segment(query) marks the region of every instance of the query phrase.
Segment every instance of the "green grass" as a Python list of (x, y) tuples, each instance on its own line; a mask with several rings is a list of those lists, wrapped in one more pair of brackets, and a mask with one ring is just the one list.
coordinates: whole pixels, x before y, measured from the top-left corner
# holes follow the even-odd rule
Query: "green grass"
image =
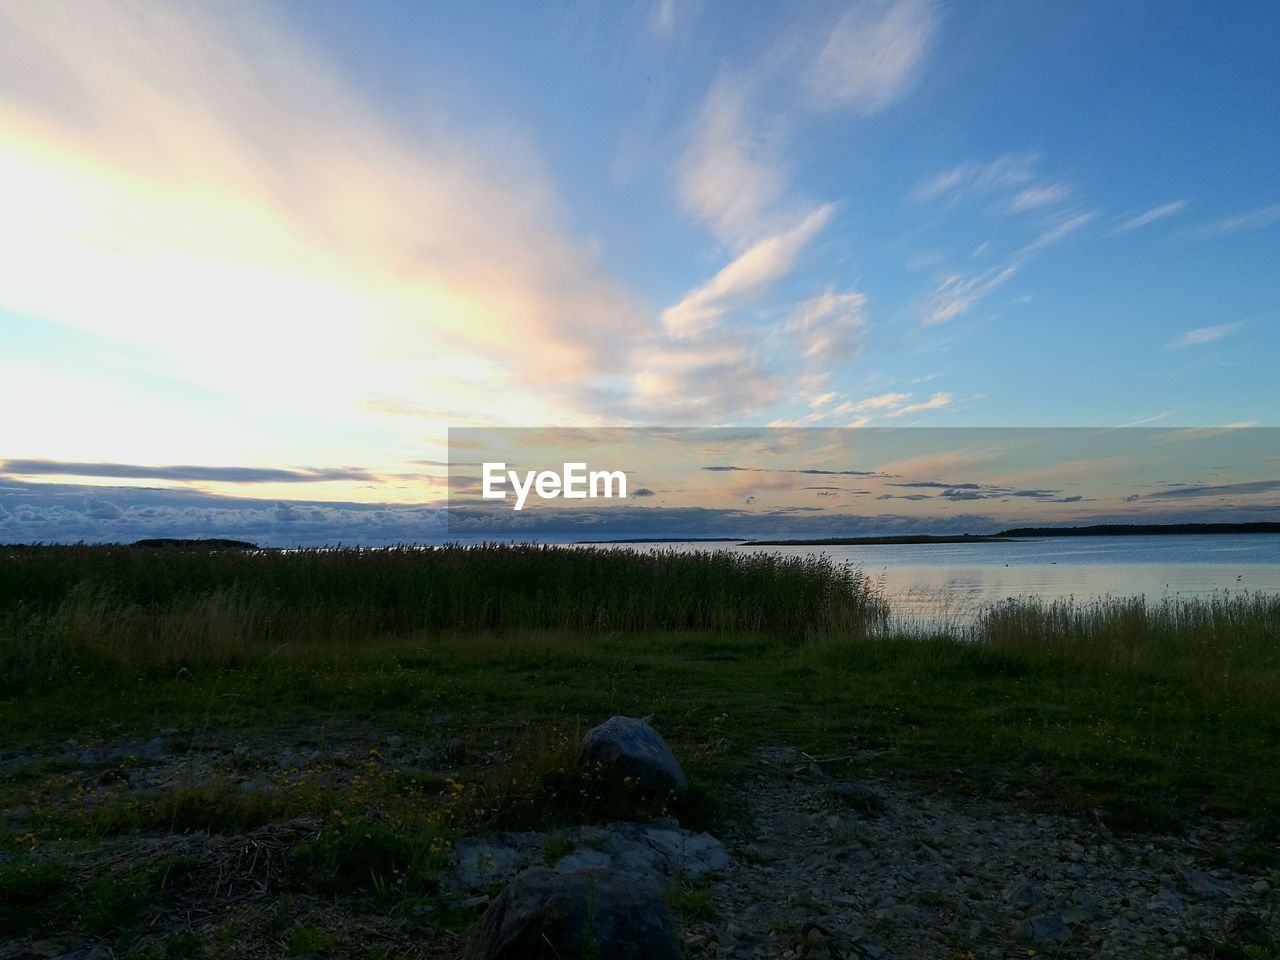
[(98, 546), (0, 547), (0, 686), (12, 689), (27, 683), (118, 671), (191, 668), (211, 661), (220, 665), (256, 660), (271, 646), (334, 641), (352, 644), (378, 638), (458, 631), (560, 630), (586, 632), (704, 629), (766, 635), (793, 643), (864, 629), (884, 621), (887, 609), (859, 571), (822, 559), (728, 552), (688, 553), (488, 544), (472, 547), (307, 550), (288, 552)]
[[(7, 682), (0, 697), (1, 749), (46, 751), (164, 734), (174, 752), (264, 737), (277, 744), (320, 743), (337, 732), (352, 749), (348, 763), (281, 772), (244, 755), (191, 782), (138, 791), (113, 767), (86, 781), (71, 758), (0, 768), (0, 807), (9, 810), (0, 839), (0, 923), (46, 933), (96, 930), (121, 942), (157, 897), (157, 875), (88, 870), (96, 846), (177, 832), (239, 833), (301, 816), (320, 823), (320, 835), (293, 850), (278, 888), (300, 898), (348, 897), (419, 924), (453, 837), (497, 829), (549, 829), (629, 815), (673, 814), (699, 828), (735, 815), (727, 787), (749, 767), (755, 746), (787, 744), (827, 758), (838, 776), (886, 775), (917, 789), (999, 797), (1033, 809), (1073, 814), (1123, 830), (1172, 829), (1189, 817), (1238, 817), (1254, 825), (1261, 858), (1274, 857), (1280, 799), (1280, 598), (1244, 595), (1162, 605), (1120, 599), (1088, 605), (1018, 601), (989, 608), (960, 635), (895, 637), (884, 632), (880, 603), (863, 580), (830, 567), (630, 555), (626, 551), (460, 550), (227, 555), (107, 548), (17, 550), (0, 560), (0, 654)], [(615, 713), (651, 714), (688, 771), (694, 789), (678, 804), (640, 800), (573, 763), (574, 746), (588, 727)], [(399, 770), (378, 751), (391, 734), (439, 747), (456, 735), (475, 752), (498, 751), (498, 762), (460, 761), (449, 774)], [(463, 597), (507, 612), (476, 626), (418, 580), (438, 575)], [(311, 935), (284, 926), (271, 935), (285, 949), (304, 950)], [(524, 569), (533, 587), (516, 578), (478, 587), (465, 579)], [(571, 609), (575, 589), (595, 618), (588, 623)], [(713, 603), (691, 614), (706, 585), (716, 584)], [(563, 562), (586, 578), (573, 587), (556, 568)], [(704, 906), (692, 893), (680, 909), (695, 916)]]

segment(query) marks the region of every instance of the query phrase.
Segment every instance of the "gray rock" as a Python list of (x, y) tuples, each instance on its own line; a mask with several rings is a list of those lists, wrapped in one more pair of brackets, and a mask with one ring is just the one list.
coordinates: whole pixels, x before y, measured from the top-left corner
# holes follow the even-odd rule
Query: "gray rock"
[[(559, 872), (588, 868), (605, 868), (625, 874), (638, 882), (662, 888), (677, 880), (692, 881), (725, 868), (731, 861), (721, 841), (707, 833), (696, 834), (656, 823), (649, 825), (620, 822), (604, 827), (584, 827), (558, 836), (574, 845), (552, 865)], [(453, 877), (461, 890), (481, 890), (509, 878), (524, 868), (540, 863), (547, 853), (547, 837), (537, 832), (499, 834), (483, 838), (462, 838), (454, 846)]]
[(887, 811), (887, 803), (880, 794), (864, 786), (844, 781), (839, 781), (831, 784), (822, 790), (822, 799), (829, 805), (847, 807), (865, 815), (877, 816)]
[(474, 929), (465, 956), (469, 960), (570, 960), (587, 957), (607, 957), (611, 960), (679, 960), (680, 947), (673, 919), (659, 891), (613, 870), (583, 869), (561, 873), (535, 866), (519, 874), (486, 911)]
[(540, 853), (544, 844), (543, 835), (533, 832), (504, 834), (493, 837), (476, 839), (466, 838), (460, 840), (454, 845), (453, 858), (455, 875), (464, 889), (477, 890), (506, 879), (533, 861)]
[(651, 796), (664, 796), (670, 793), (683, 794), (687, 787), (687, 778), (663, 737), (643, 719), (616, 716), (587, 732), (579, 750), (578, 759), (579, 764), (599, 762), (609, 775), (619, 780), (625, 777), (634, 778), (636, 791)]
[(1018, 927), (1017, 936), (1021, 939), (1030, 941), (1040, 944), (1059, 944), (1065, 942), (1070, 935), (1070, 928), (1059, 913), (1053, 912), (1029, 919), (1024, 922)]

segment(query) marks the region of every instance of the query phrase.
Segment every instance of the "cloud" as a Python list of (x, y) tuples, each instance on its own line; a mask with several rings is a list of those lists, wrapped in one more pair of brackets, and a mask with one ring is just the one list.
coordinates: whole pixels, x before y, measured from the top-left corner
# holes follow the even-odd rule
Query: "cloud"
[(681, 200), (687, 210), (708, 225), (723, 242), (735, 247), (757, 233), (762, 213), (782, 195), (787, 180), (777, 161), (777, 145), (755, 131), (747, 120), (747, 101), (752, 81), (740, 76), (723, 74), (712, 83), (696, 121), (693, 138), (681, 161), (679, 183)]
[(825, 109), (841, 109), (865, 116), (879, 112), (902, 97), (916, 82), (919, 67), (929, 48), (940, 19), (934, 4), (925, 0), (898, 0), (888, 3), (863, 0), (847, 10), (835, 25), (821, 50), (809, 63), (803, 74), (803, 81), (813, 105)]
[(19, 476), (67, 476), (116, 479), (164, 480), (170, 481), (244, 483), (310, 483), (334, 481), (375, 481), (378, 477), (364, 469), (351, 467), (286, 469), (230, 466), (150, 466), (115, 463), (93, 463), (32, 459), (10, 459), (0, 461), (0, 473)]
[(85, 516), (91, 519), (102, 520), (115, 520), (123, 515), (123, 510), (111, 502), (93, 497), (85, 497)]
[(86, 486), (72, 484), (8, 482), (0, 492), (0, 542), (127, 542), (148, 537), (225, 537), (274, 546), (315, 546), (342, 543), (374, 546), (418, 542), (441, 542), (449, 537), (443, 504), (409, 505), (260, 500), (223, 496), (185, 489)]
[(1189, 201), (1185, 199), (1181, 199), (1157, 206), (1124, 222), (1113, 231), (1113, 235), (1122, 235), (1141, 228), (1150, 224), (1177, 214), (1188, 206)]
[(6, 277), (0, 307), (152, 352), (169, 377), (306, 417), (345, 412), (368, 393), (437, 391), (458, 403), (499, 382), (522, 394), (522, 410), (543, 415), (582, 403), (576, 386), (618, 372), (644, 316), (569, 230), (561, 203), (533, 148), (507, 117), (480, 117), (468, 131), (444, 119), (448, 104), (421, 98), (410, 117), (383, 112), (310, 48), (282, 14), (249, 2), (215, 10), (192, 4), (112, 4), (87, 1), (73, 12), (59, 4), (0, 4), (0, 255)]
[(1280, 204), (1274, 204), (1247, 211), (1194, 230), (1195, 235), (1205, 238), (1215, 238), (1237, 233), (1262, 229), (1280, 222)]
[(954, 319), (969, 311), (974, 305), (1016, 275), (1019, 267), (1011, 265), (994, 268), (979, 274), (966, 276), (955, 273), (943, 279), (935, 288), (926, 307), (924, 326), (938, 325)]
[(711, 465), (701, 467), (702, 470), (712, 472), (741, 472), (794, 474), (824, 476), (848, 476), (878, 478), (882, 478), (889, 475), (875, 471), (853, 470), (838, 470), (819, 468), (779, 468), (751, 467), (736, 465)]
[(995, 192), (1024, 187), (1033, 182), (1038, 159), (1034, 153), (1009, 153), (985, 163), (970, 162), (941, 172), (919, 183), (909, 194), (910, 200), (919, 203), (941, 200), (949, 205)]
[(792, 312), (785, 325), (785, 332), (798, 336), (802, 357), (833, 363), (847, 359), (859, 351), (867, 324), (865, 316), (866, 296), (857, 292), (838, 294), (829, 288), (823, 295), (801, 302)]
[(1186, 332), (1166, 343), (1166, 349), (1181, 349), (1205, 344), (1221, 340), (1236, 333), (1244, 327), (1244, 322), (1235, 322), (1198, 328)]
[(855, 402), (851, 401), (842, 404), (832, 412), (836, 415), (843, 415), (870, 412), (900, 406), (911, 398), (912, 394), (908, 392), (888, 392)]
[(1262, 494), (1280, 490), (1280, 480), (1256, 481), (1213, 485), (1191, 486), (1183, 486), (1149, 493), (1133, 495), (1145, 499), (1170, 499), (1199, 498), (1215, 496), (1246, 495)]
[(1070, 194), (1070, 189), (1064, 184), (1059, 183), (1044, 185), (1034, 185), (1020, 190), (1012, 199), (1009, 204), (1009, 209), (1013, 212), (1022, 212), (1037, 209), (1058, 203), (1066, 199)]
[(652, 489), (645, 487), (640, 487), (631, 492), (631, 497), (639, 497), (641, 498), (652, 497), (656, 495)]
[(711, 280), (687, 294), (681, 301), (665, 310), (662, 315), (663, 324), (669, 334), (677, 338), (692, 338), (705, 334), (714, 328), (727, 310), (754, 297), (790, 272), (800, 252), (827, 223), (835, 209), (834, 204), (824, 204), (810, 212), (788, 230), (760, 240), (720, 270)]
[(660, 35), (668, 36), (673, 32), (675, 25), (675, 0), (659, 0), (654, 4), (651, 24), (654, 31)]
[(1070, 216), (1044, 230), (1035, 240), (1020, 251), (1023, 256), (1032, 254), (1060, 241), (1093, 221), (1098, 215), (1096, 211), (1092, 211)]

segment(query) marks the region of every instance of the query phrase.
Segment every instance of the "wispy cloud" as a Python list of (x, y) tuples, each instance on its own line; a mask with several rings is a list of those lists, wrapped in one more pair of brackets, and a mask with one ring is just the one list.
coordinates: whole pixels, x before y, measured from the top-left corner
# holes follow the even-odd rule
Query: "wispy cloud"
[(1269, 493), (1280, 489), (1280, 480), (1265, 480), (1225, 484), (1194, 486), (1185, 486), (1137, 495), (1144, 499), (1175, 499), (1232, 496), (1245, 496)]
[(1070, 190), (1063, 182), (1054, 184), (1034, 185), (1021, 190), (1010, 200), (1009, 209), (1013, 212), (1021, 212), (1033, 210), (1060, 203), (1070, 195)]
[(958, 274), (947, 276), (935, 288), (927, 305), (924, 326), (934, 326), (954, 319), (969, 311), (975, 304), (1014, 277), (1019, 269), (1015, 266), (1002, 266), (979, 274), (966, 276)]
[(952, 395), (945, 392), (935, 393), (927, 400), (905, 405), (889, 413), (889, 416), (897, 417), (914, 413), (937, 409), (950, 405), (953, 401)]
[(1123, 235), (1177, 214), (1184, 210), (1190, 203), (1185, 198), (1174, 201), (1157, 206), (1124, 222), (1112, 232), (1116, 235)]
[(663, 311), (662, 318), (666, 331), (676, 338), (690, 338), (705, 334), (716, 325), (726, 310), (755, 296), (791, 271), (800, 252), (824, 227), (834, 212), (834, 204), (825, 204), (813, 210), (788, 230), (762, 239), (728, 264), (706, 283), (689, 293), (681, 301)]
[(887, 392), (882, 394), (857, 401), (852, 401), (842, 404), (833, 411), (834, 415), (858, 414), (886, 410), (900, 406), (905, 403), (911, 398), (912, 394), (908, 392)]
[(1238, 332), (1246, 325), (1242, 322), (1236, 322), (1197, 328), (1186, 332), (1168, 342), (1165, 348), (1174, 349), (1181, 349), (1219, 341)]
[(785, 331), (799, 337), (801, 355), (809, 359), (820, 359), (827, 363), (843, 361), (859, 350), (867, 323), (865, 316), (866, 296), (857, 292), (838, 294), (830, 289), (821, 295), (803, 302), (794, 309), (785, 326)]
[[(269, 407), (340, 413), (374, 392), (447, 391), (456, 404), (500, 382), (523, 394), (525, 411), (549, 415), (551, 399), (617, 370), (643, 318), (627, 293), (612, 281), (564, 225), (562, 207), (530, 142), (494, 117), (488, 134), (433, 124), (439, 104), (425, 101), (411, 128), (403, 128), (311, 49), (285, 17), (259, 5), (241, 5), (229, 16), (195, 5), (86, 3), (76, 8), (74, 30), (57, 4), (0, 4), (0, 262), (5, 262), (4, 307), (157, 354), (175, 379)], [(467, 382), (449, 369), (486, 373)]]
[(1096, 219), (1098, 214), (1095, 210), (1070, 216), (1061, 220), (1045, 229), (1039, 236), (1021, 251), (1021, 255), (1030, 255), (1058, 242), (1081, 229)]
[(1221, 237), (1237, 233), (1262, 229), (1280, 222), (1280, 204), (1274, 204), (1244, 212), (1204, 226), (1193, 231), (1195, 235), (1205, 238)]
[(943, 171), (917, 184), (909, 194), (911, 200), (918, 203), (940, 200), (951, 204), (1001, 191), (1025, 187), (1035, 179), (1036, 155), (1028, 153), (1009, 153), (985, 163), (966, 163)]
[(843, 109), (862, 115), (874, 114), (901, 98), (912, 86), (937, 29), (939, 16), (935, 5), (927, 0), (896, 0), (887, 4), (863, 0), (847, 10), (833, 28), (825, 44), (804, 72), (804, 82), (812, 102), (820, 108)]
[(280, 469), (255, 467), (186, 465), (154, 466), (104, 462), (94, 463), (61, 461), (42, 459), (0, 459), (0, 474), (20, 476), (57, 476), (93, 478), (235, 483), (240, 484), (271, 483), (309, 483), (358, 480), (372, 481), (378, 479), (367, 470), (353, 467)]
[(692, 140), (681, 161), (679, 177), (680, 198), (688, 211), (709, 225), (720, 240), (735, 247), (757, 233), (763, 212), (781, 197), (787, 181), (778, 157), (779, 145), (753, 127), (748, 112), (752, 81), (743, 75), (723, 73), (712, 83), (696, 120)]

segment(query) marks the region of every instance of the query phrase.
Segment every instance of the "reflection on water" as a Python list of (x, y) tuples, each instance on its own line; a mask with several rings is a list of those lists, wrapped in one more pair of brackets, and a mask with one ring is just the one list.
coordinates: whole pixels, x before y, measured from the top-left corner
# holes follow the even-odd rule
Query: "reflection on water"
[(1037, 597), (1047, 601), (1070, 598), (1085, 602), (1101, 598), (1142, 595), (1151, 601), (1208, 596), (1217, 592), (1280, 592), (1280, 535), (1256, 535), (1057, 538), (1000, 543), (803, 547), (755, 547), (719, 544), (665, 544), (659, 546), (678, 549), (766, 550), (792, 555), (825, 555), (859, 565), (872, 580), (882, 585), (900, 624), (964, 624), (985, 604), (1013, 597)]

